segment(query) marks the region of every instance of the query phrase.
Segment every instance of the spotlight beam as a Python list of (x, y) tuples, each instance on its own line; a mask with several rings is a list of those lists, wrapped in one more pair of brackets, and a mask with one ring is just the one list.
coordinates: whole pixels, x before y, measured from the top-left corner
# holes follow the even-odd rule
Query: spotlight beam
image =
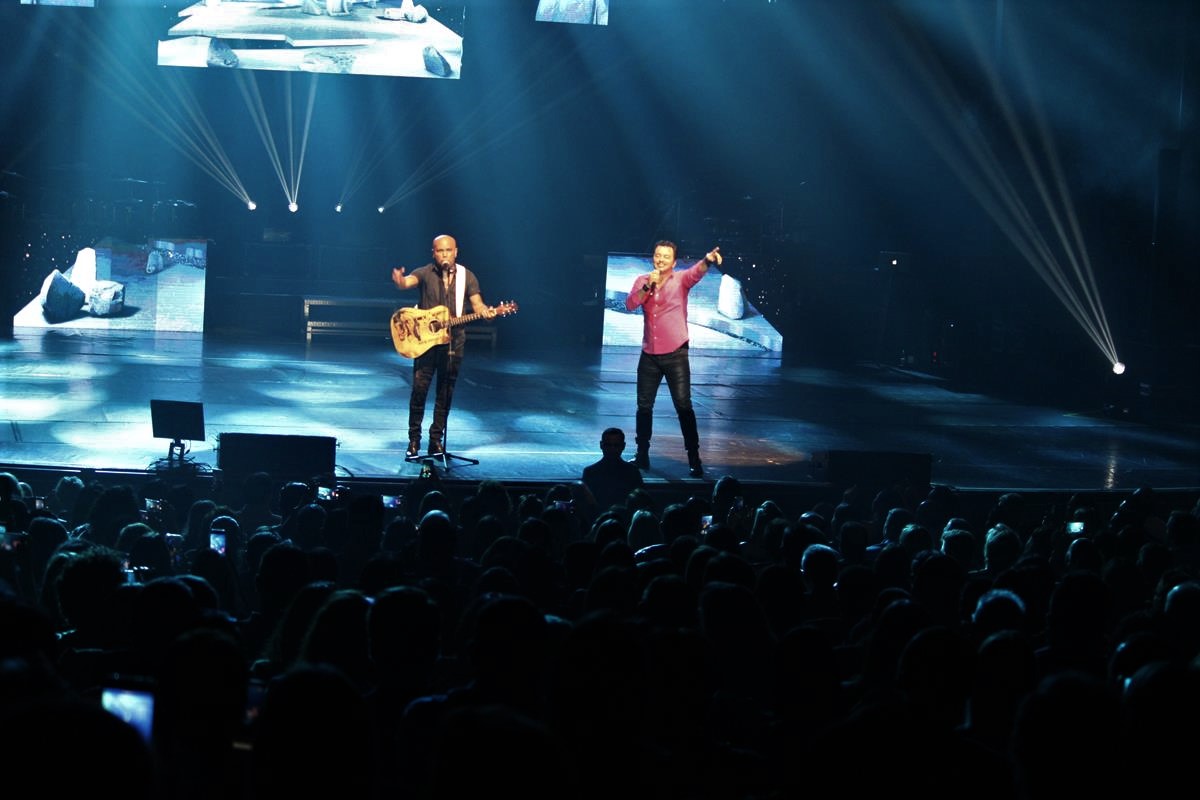
[[(970, 106), (957, 93), (949, 76), (916, 30), (896, 11), (894, 25), (911, 36), (899, 44), (903, 65), (881, 65), (876, 54), (863, 53), (863, 62), (875, 66), (880, 83), (891, 86), (924, 134), (1015, 247), (1110, 362), (1119, 361), (1106, 320), (1066, 182), (1044, 122), (1039, 122), (1039, 131), (1060, 200), (1066, 198), (1063, 211), (1058, 211), (1034, 151), (1017, 118), (1011, 101), (998, 75), (986, 66), (981, 35), (965, 14), (965, 6), (958, 2), (957, 9), (989, 79), (995, 97), (1027, 171), (1072, 270), (1063, 269), (994, 150), (979, 131), (961, 124), (960, 109)], [(916, 74), (930, 92), (918, 95), (899, 83), (898, 75)]]
[[(539, 103), (536, 112), (522, 116), (509, 125), (490, 136), (487, 141), (472, 148), (464, 148), (457, 135), (461, 130), (475, 128), (490, 128), (491, 123), (522, 102), (526, 96), (535, 93), (555, 70), (542, 70), (540, 79), (523, 84), (518, 91), (494, 91), (488, 96), (508, 98), (493, 109), (480, 105), (473, 114), (465, 115), (453, 133), (441, 141), (438, 147), (397, 187), (383, 204), (385, 208), (395, 205), (458, 168), (476, 155), (496, 147), (536, 120), (549, 114), (557, 107), (583, 91), (583, 87), (578, 85), (550, 100)], [(526, 60), (536, 63), (541, 60), (540, 50), (526, 55)], [(606, 63), (606, 71), (615, 68), (620, 62)]]
[[(79, 61), (69, 62), (70, 66), (171, 146), (195, 164), (242, 201), (247, 203), (249, 196), (206, 119), (199, 115), (199, 102), (177, 82), (168, 85), (179, 100), (171, 104), (151, 91), (151, 82), (140, 80), (120, 53), (86, 25), (63, 25), (64, 35), (73, 38), (77, 52), (98, 54), (103, 69), (87, 68)], [(199, 133), (200, 140), (174, 117), (178, 106), (185, 109)]]
[[(293, 198), (298, 198), (299, 188), (304, 165), (315, 103), (319, 74), (312, 74), (311, 77), (298, 163), (292, 160), (291, 164), (294, 174), (294, 179), (291, 185)], [(288, 89), (289, 123), (291, 119), (291, 83), (289, 74)], [(289, 124), (289, 153), (291, 151), (292, 129)]]
[(288, 203), (296, 202), (290, 191), (270, 126), (270, 121), (255, 77), (252, 70), (236, 70), (235, 76), (243, 98), (259, 136), (267, 152), (268, 159), (274, 171)]

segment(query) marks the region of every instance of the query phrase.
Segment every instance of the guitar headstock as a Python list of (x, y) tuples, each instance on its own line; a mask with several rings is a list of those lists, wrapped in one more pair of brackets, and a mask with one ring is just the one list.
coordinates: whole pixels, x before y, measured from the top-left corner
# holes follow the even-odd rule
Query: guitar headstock
[(514, 314), (518, 311), (518, 304), (514, 301), (503, 301), (494, 307), (497, 317), (506, 316)]

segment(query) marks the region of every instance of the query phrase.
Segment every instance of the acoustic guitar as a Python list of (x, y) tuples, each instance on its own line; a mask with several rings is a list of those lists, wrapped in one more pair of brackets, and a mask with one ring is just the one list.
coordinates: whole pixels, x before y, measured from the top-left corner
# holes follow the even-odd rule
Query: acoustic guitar
[[(396, 351), (405, 357), (416, 358), (436, 345), (449, 344), (452, 327), (476, 321), (485, 317), (481, 314), (475, 313), (451, 318), (448, 306), (441, 305), (428, 309), (405, 307), (397, 309), (391, 317), (391, 334)], [(518, 309), (516, 302), (502, 302), (494, 307), (498, 318), (516, 313)]]

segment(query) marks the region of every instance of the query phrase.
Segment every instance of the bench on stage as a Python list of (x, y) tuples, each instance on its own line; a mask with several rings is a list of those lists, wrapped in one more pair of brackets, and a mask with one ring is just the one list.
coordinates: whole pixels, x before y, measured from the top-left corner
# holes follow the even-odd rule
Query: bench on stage
[[(306, 344), (311, 346), (314, 335), (370, 336), (381, 335), (390, 339), (390, 320), (395, 309), (404, 305), (395, 298), (388, 298), (317, 296), (304, 296), (303, 301), (303, 314), (305, 326)], [(464, 325), (467, 339), (486, 341), (494, 354), (496, 344), (497, 330), (495, 325), (481, 322)]]

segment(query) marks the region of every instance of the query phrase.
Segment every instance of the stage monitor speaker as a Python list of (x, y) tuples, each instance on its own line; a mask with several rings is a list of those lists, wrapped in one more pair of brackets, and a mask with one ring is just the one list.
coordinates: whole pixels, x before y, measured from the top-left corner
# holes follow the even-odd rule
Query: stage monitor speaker
[(290, 435), (223, 433), (219, 436), (218, 467), (231, 476), (244, 476), (261, 471), (271, 474), (273, 478), (282, 481), (294, 480), (309, 481), (315, 476), (333, 474), (335, 467), (336, 440), (331, 437)]
[(206, 436), (203, 403), (195, 402), (150, 399), (150, 406), (153, 437), (177, 440), (204, 441)]
[(931, 485), (932, 455), (923, 453), (831, 450), (813, 453), (813, 478), (844, 488), (856, 485), (867, 489), (876, 490), (898, 486), (920, 489)]

